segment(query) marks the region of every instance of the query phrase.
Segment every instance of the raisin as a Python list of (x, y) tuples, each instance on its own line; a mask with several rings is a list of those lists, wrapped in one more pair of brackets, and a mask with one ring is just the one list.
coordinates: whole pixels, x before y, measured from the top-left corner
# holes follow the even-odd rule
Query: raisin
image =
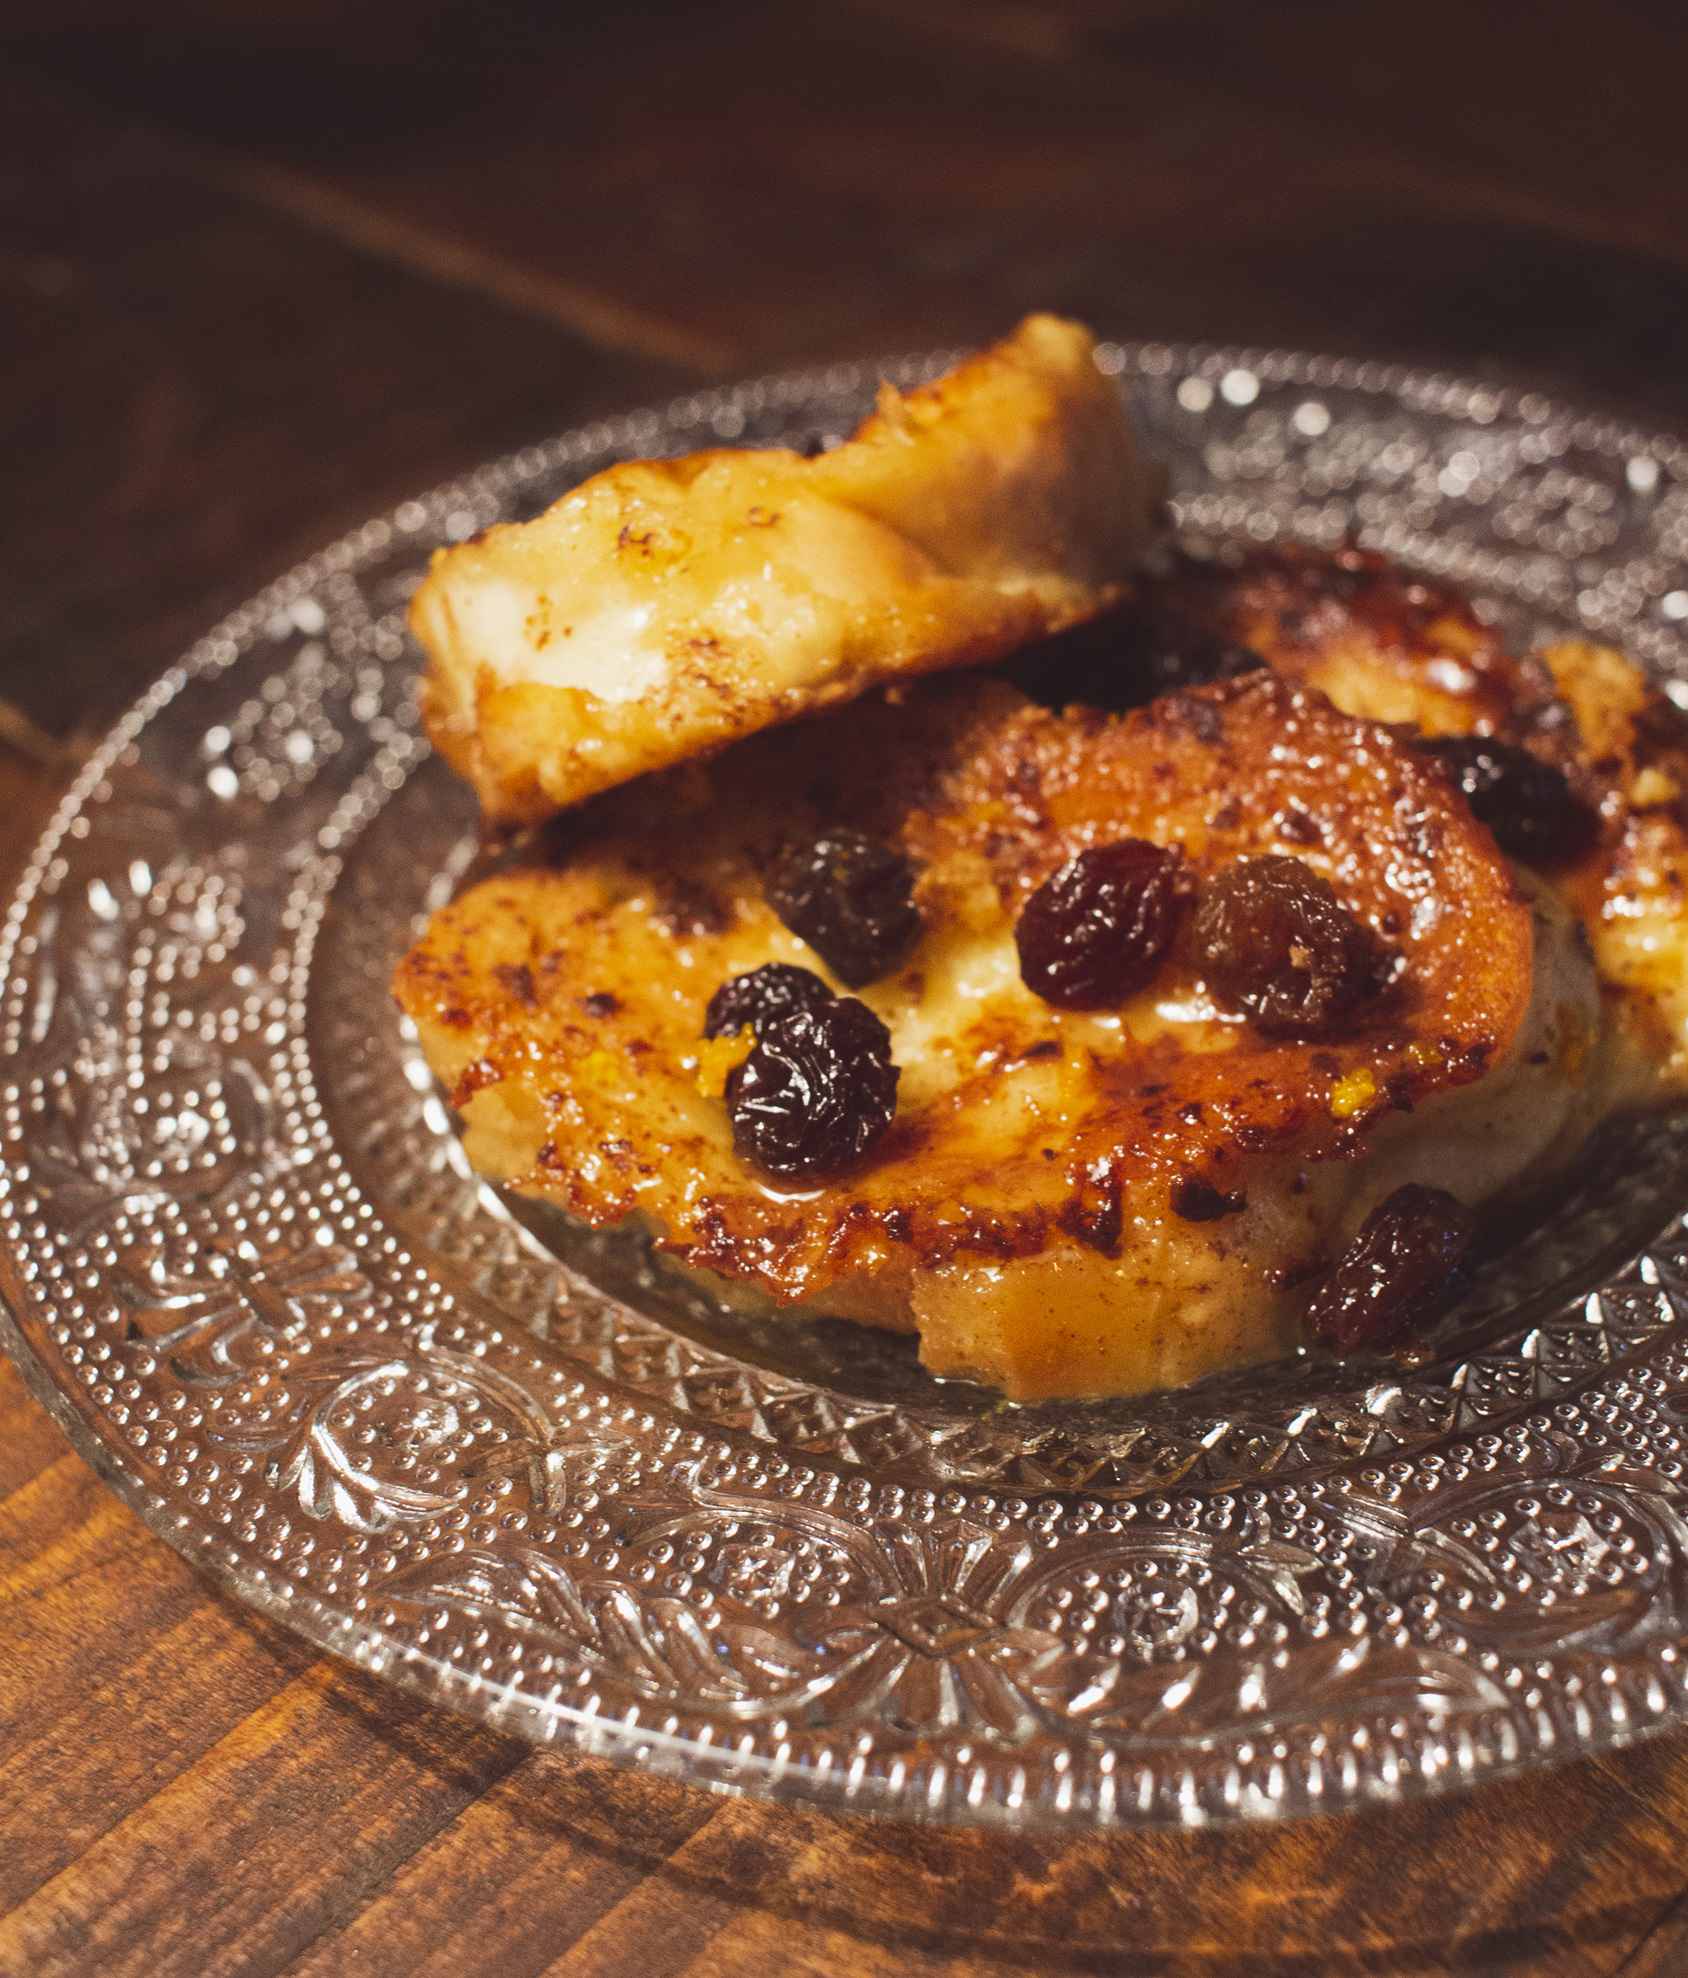
[(861, 1157), (884, 1133), (894, 1117), (899, 1071), (892, 1062), (890, 1033), (866, 1005), (853, 998), (835, 998), (818, 1007), (794, 1009), (759, 1025), (757, 1045), (729, 1077), (726, 1090), (736, 1152), (781, 1177), (808, 1177), (840, 1170)]
[(1431, 1318), (1451, 1293), (1477, 1225), (1473, 1213), (1451, 1193), (1432, 1186), (1410, 1183), (1395, 1190), (1367, 1218), (1346, 1252), (1317, 1288), (1308, 1306), (1308, 1324), (1316, 1337), (1343, 1350), (1384, 1343)]
[(1042, 1000), (1066, 1008), (1092, 1008), (1116, 1004), (1147, 985), (1172, 938), (1187, 891), (1182, 854), (1139, 839), (1126, 839), (1078, 853), (1030, 896), (1014, 929), (1023, 981)]
[(768, 1022), (798, 1009), (819, 1007), (833, 1000), (833, 991), (823, 979), (809, 970), (789, 964), (771, 963), (729, 979), (712, 995), (705, 1014), (703, 1036), (713, 1039), (751, 1027), (759, 1037)]
[(1531, 865), (1553, 865), (1576, 859), (1592, 848), (1599, 827), (1594, 811), (1578, 797), (1562, 771), (1523, 748), (1488, 737), (1445, 737), (1423, 744), (1427, 753), (1440, 763), (1506, 854)]
[(1057, 710), (1076, 704), (1117, 712), (1140, 706), (1168, 691), (1234, 677), (1265, 665), (1260, 653), (1194, 624), (1164, 621), (1128, 607), (1045, 641), (1026, 652), (1008, 669), (1009, 676), (1031, 699)]
[(1239, 861), (1221, 871), (1205, 887), (1192, 924), (1195, 956), (1213, 994), (1223, 1005), (1246, 1012), (1269, 1036), (1306, 1037), (1331, 1034), (1382, 987), (1385, 953), (1368, 927), (1338, 901), (1329, 884), (1298, 858), (1272, 856)]
[(765, 888), (768, 901), (782, 922), (808, 944), (847, 986), (858, 987), (889, 971), (905, 956), (918, 936), (921, 922), (912, 897), (913, 870), (899, 851), (856, 830), (838, 828), (784, 850), (776, 859)]

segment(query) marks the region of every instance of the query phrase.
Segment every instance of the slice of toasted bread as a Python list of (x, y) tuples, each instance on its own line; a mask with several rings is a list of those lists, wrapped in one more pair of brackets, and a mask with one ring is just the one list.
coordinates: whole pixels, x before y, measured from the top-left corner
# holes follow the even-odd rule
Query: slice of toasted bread
[[(1530, 898), (1451, 785), (1390, 733), (1260, 671), (1119, 717), (1044, 712), (997, 681), (934, 683), (852, 707), (595, 806), (566, 858), (489, 878), (436, 917), (398, 972), (395, 991), (464, 1115), (474, 1164), (596, 1226), (641, 1219), (668, 1252), (759, 1298), (918, 1331), (930, 1367), (979, 1375), (1018, 1397), (1128, 1393), (1283, 1352), (1296, 1338), (1304, 1276), (1334, 1255), (1369, 1208), (1401, 1182), (1422, 1179), (1478, 1202), (1578, 1136), (1599, 1103), (1598, 993), (1568, 916)], [(1353, 1029), (1325, 1042), (1277, 1041), (1217, 1007), (1175, 950), (1151, 987), (1117, 1010), (1077, 1014), (1044, 1004), (1020, 980), (1012, 927), (1029, 893), (1075, 850), (1128, 835), (1180, 847), (1198, 876), (1260, 852), (1304, 858), (1403, 960), (1398, 984)], [(770, 911), (760, 880), (778, 843), (842, 821), (898, 841), (917, 867), (925, 935), (898, 973), (859, 992), (887, 1022), (903, 1078), (894, 1125), (856, 1170), (810, 1185), (777, 1184), (734, 1153), (719, 1069), (701, 1045), (705, 1004), (723, 980), (772, 960), (823, 965)]]
[(1082, 621), (1114, 600), (1159, 511), (1160, 476), (1139, 459), (1119, 394), (1097, 370), (1090, 333), (1051, 316), (1030, 316), (1010, 337), (917, 391), (882, 388), (878, 409), (848, 441), (811, 459), (787, 450), (722, 450), (616, 466), (587, 481), (530, 523), (496, 526), (471, 542), (439, 552), (411, 607), (411, 626), (429, 658), (422, 703), (431, 740), (476, 789), (489, 821), (528, 824), (607, 787), (856, 695), (878, 681), (997, 658), (1027, 639)]

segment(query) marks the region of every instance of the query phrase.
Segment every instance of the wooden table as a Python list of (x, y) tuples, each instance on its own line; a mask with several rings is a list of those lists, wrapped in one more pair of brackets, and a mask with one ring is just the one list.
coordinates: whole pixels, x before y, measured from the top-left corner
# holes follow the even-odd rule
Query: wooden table
[[(7, 497), (0, 541), (4, 847), (18, 855), (81, 742), (228, 603), (366, 513), (504, 446), (707, 375), (990, 333), (1031, 305), (1090, 314), (1116, 332), (1310, 343), (1521, 376), (1664, 418), (1688, 418), (1688, 148), (1680, 140), (1685, 35), (1668, 8), (1353, 6), (1234, 7), (1228, 0), (941, 0), (913, 9), (861, 0), (607, 8), (581, 27), (561, 8), (398, 6), (177, 7), (172, 25), (112, 0), (66, 0), (12, 33), (0, 95), (0, 387)], [(720, 1800), (526, 1749), (390, 1695), (224, 1604), (109, 1496), (6, 1370), (0, 1372), (0, 1973), (897, 1973), (984, 1971), (1660, 1973), (1688, 1969), (1688, 1738), (1432, 1806), (1269, 1831), (1052, 1844), (847, 1822)]]

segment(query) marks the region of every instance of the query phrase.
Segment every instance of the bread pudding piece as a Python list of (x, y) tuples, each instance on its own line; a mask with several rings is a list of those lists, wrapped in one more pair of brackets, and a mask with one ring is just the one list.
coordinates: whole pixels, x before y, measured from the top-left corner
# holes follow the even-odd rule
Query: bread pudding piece
[(610, 786), (854, 696), (880, 681), (998, 658), (1028, 639), (1083, 621), (1116, 599), (1159, 514), (1162, 476), (1139, 459), (1119, 394), (1096, 369), (1092, 336), (1078, 325), (1041, 314), (942, 378), (905, 394), (884, 384), (876, 410), (847, 441), (810, 459), (790, 450), (723, 450), (618, 465), (592, 478), (530, 523), (503, 525), (437, 555), (411, 606), (410, 623), (429, 660), (422, 702), (430, 739), (476, 790), (489, 821), (525, 825)]
[[(1297, 1343), (1308, 1287), (1402, 1184), (1431, 1183), (1473, 1205), (1561, 1160), (1610, 1102), (1611, 1074), (1594, 971), (1565, 907), (1512, 866), (1446, 775), (1387, 728), (1339, 713), (1323, 696), (1258, 670), (1120, 714), (1047, 711), (991, 678), (926, 683), (844, 709), (606, 799), (575, 820), (567, 851), (487, 878), (435, 917), (396, 974), (396, 994), (465, 1121), (467, 1153), (480, 1170), (594, 1225), (643, 1224), (661, 1249), (733, 1297), (917, 1332), (930, 1369), (988, 1380), (1015, 1398), (1122, 1395), (1283, 1354)], [(775, 960), (825, 974), (823, 960), (769, 906), (768, 876), (783, 855), (843, 826), (896, 848), (914, 868), (919, 935), (896, 967), (856, 991), (887, 1026), (900, 1080), (892, 1122), (860, 1158), (829, 1174), (784, 1180), (737, 1152), (724, 1088), (752, 1036), (704, 1041), (706, 1010), (722, 985)], [(1220, 1001), (1192, 954), (1200, 906), (1139, 986), (1102, 1007), (1063, 1007), (1026, 987), (1015, 936), (1029, 900), (1076, 854), (1130, 839), (1179, 850), (1179, 884), (1210, 900), (1245, 859), (1280, 857), (1325, 880), (1379, 959), (1369, 991), (1326, 1035), (1289, 1035)]]
[[(1236, 566), (1182, 559), (1116, 619), (1096, 627), (1080, 666), (1086, 690), (1107, 701), (1107, 669), (1117, 665), (1125, 698), (1137, 697), (1140, 678), (1155, 665), (1204, 674), (1222, 654), (1233, 669), (1255, 653), (1287, 681), (1318, 688), (1347, 712), (1410, 727), (1429, 737), (1492, 736), (1560, 771), (1591, 820), (1585, 843), (1545, 863), (1548, 880), (1586, 930), (1616, 1026), (1626, 1036), (1639, 1097), (1688, 1086), (1688, 716), (1620, 651), (1571, 639), (1520, 659), (1454, 589), (1410, 576), (1376, 553), (1350, 548), (1334, 555), (1295, 547), (1260, 552)], [(1508, 793), (1496, 792), (1502, 818)]]

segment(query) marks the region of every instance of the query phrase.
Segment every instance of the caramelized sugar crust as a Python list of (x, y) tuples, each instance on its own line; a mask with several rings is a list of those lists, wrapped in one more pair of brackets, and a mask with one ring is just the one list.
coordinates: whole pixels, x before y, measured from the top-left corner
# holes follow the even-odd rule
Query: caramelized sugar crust
[(1180, 559), (1169, 575), (1150, 582), (1117, 625), (1119, 646), (1175, 646), (1193, 636), (1252, 648), (1286, 681), (1319, 689), (1347, 712), (1406, 725), (1427, 735), (1492, 734), (1524, 746), (1560, 768), (1601, 820), (1598, 837), (1585, 856), (1551, 874), (1553, 885), (1585, 928), (1615, 1012), (1648, 1067), (1676, 1087), (1688, 1079), (1688, 716), (1624, 654), (1589, 641), (1561, 641), (1523, 658), (1513, 656), (1458, 592), (1408, 575), (1380, 555), (1351, 548), (1333, 555), (1292, 546), (1255, 555), (1234, 566)]
[(997, 659), (1024, 641), (1085, 620), (1112, 602), (1159, 521), (1162, 474), (1139, 457), (1119, 394), (1096, 368), (1094, 339), (1079, 325), (1041, 314), (934, 382), (906, 394), (884, 385), (877, 409), (848, 440), (812, 458), (787, 449), (725, 449), (614, 466), (569, 493), (534, 521), (498, 526), (437, 556), (411, 607), (410, 624), (429, 657), (422, 707), (431, 740), (472, 784), (493, 823), (525, 825), (609, 787), (857, 695), (881, 681)]
[[(568, 854), (493, 876), (437, 915), (396, 975), (396, 992), (465, 1117), (475, 1164), (597, 1226), (640, 1217), (675, 1256), (769, 1298), (924, 1331), (929, 1362), (981, 1372), (1018, 1394), (1122, 1391), (1283, 1349), (1294, 1328), (1294, 1286), (1343, 1223), (1369, 1208), (1360, 1158), (1502, 1062), (1516, 1062), (1526, 1027), (1546, 1080), (1587, 1009), (1537, 1010), (1536, 917), (1490, 838), (1444, 779), (1385, 728), (1341, 714), (1321, 695), (1259, 671), (1120, 715), (1048, 713), (992, 680), (934, 683), (751, 742), (716, 762), (615, 794), (578, 821)], [(822, 966), (763, 903), (760, 878), (779, 843), (842, 821), (898, 841), (917, 866), (925, 935), (899, 974), (859, 992), (889, 1024), (903, 1077), (896, 1123), (856, 1171), (805, 1187), (774, 1185), (734, 1154), (718, 1071), (700, 1048), (705, 1003), (724, 979), (774, 959)], [(1398, 957), (1396, 980), (1351, 1031), (1334, 1040), (1274, 1042), (1216, 1007), (1177, 947), (1150, 988), (1118, 1012), (1072, 1013), (1045, 1006), (1020, 983), (1011, 928), (1027, 895), (1076, 850), (1130, 835), (1181, 848), (1197, 880), (1240, 857), (1273, 852), (1305, 859)]]

